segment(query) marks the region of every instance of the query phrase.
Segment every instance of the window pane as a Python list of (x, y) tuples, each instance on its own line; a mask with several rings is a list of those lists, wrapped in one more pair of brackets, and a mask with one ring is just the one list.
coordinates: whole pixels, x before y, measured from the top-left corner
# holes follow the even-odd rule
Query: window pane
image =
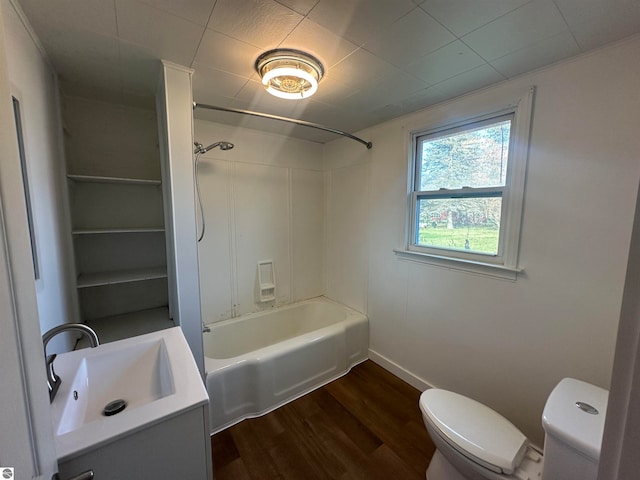
[(464, 187), (489, 187), (505, 185), (509, 146), (511, 119), (460, 131), (442, 136), (425, 136), (418, 144), (418, 153), (421, 157), (419, 169), (419, 187), (421, 191), (437, 190), (441, 188), (456, 189)]
[(481, 198), (418, 199), (418, 229), (416, 244), (420, 246), (464, 250), (477, 253), (496, 255), (498, 251), (502, 197), (484, 197)]

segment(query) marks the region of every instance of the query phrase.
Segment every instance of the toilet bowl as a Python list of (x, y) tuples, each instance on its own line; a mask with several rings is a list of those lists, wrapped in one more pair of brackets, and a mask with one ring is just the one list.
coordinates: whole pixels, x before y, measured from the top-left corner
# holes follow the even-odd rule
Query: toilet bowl
[(545, 432), (545, 447), (543, 456), (512, 423), (485, 405), (453, 392), (440, 389), (431, 389), (422, 393), (419, 402), (426, 428), (436, 447), (436, 452), (426, 472), (427, 480), (596, 480), (598, 463), (608, 395), (606, 390), (578, 380), (566, 378), (562, 380), (553, 390), (549, 396), (543, 412), (543, 425)]

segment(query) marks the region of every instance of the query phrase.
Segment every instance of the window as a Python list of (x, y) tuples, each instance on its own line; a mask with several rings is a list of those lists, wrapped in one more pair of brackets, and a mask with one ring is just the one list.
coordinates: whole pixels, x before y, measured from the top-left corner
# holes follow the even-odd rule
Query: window
[(528, 94), (501, 107), (470, 116), (454, 123), (436, 123), (430, 128), (412, 132), (411, 136), (409, 213), (407, 250), (396, 253), (426, 262), (468, 269), (505, 275), (515, 278), (522, 209), (533, 89)]

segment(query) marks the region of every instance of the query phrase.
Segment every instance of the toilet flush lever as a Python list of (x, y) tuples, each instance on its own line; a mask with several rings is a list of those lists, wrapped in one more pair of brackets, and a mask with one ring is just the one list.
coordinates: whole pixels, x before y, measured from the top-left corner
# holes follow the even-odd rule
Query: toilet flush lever
[(584, 402), (577, 401), (575, 404), (578, 408), (585, 412), (589, 414), (595, 415), (599, 414), (599, 411), (594, 407)]

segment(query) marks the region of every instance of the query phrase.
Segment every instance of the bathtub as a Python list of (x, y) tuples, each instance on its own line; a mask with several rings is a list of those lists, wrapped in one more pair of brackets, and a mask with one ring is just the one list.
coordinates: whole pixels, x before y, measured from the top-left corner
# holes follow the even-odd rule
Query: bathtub
[(212, 435), (246, 418), (260, 416), (345, 374), (355, 365), (368, 358), (368, 319), (365, 315), (322, 297), (209, 325), (211, 331), (203, 334), (205, 358), (206, 385), (210, 400), (210, 430)]

